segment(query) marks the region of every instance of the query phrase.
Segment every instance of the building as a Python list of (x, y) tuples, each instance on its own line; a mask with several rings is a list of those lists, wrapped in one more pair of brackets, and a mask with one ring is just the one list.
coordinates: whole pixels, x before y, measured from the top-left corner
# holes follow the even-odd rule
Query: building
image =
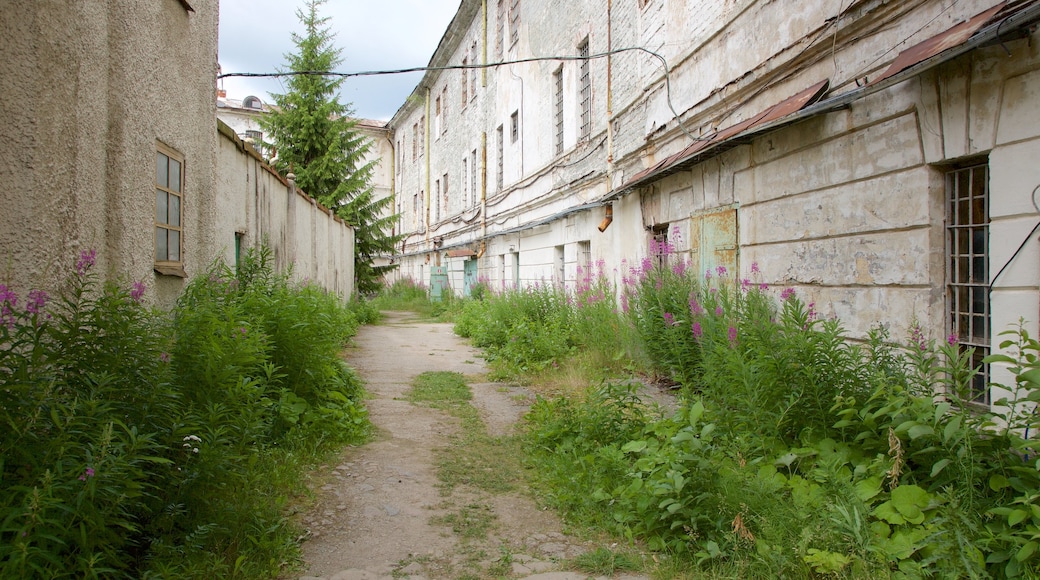
[[(898, 338), (917, 320), (930, 338), (941, 340), (952, 333), (984, 355), (994, 347), (996, 335), (1023, 317), (1034, 336), (1040, 316), (1040, 258), (1035, 240), (1040, 147), (1040, 49), (1034, 28), (1040, 17), (1036, 0), (947, 2), (937, 0), (812, 2), (793, 10), (783, 3), (746, 0), (601, 0), (561, 4), (547, 0), (464, 0), (431, 59), (430, 69), (390, 123), (395, 148), (394, 183), (405, 239), (399, 275), (429, 282), (431, 273), (447, 273), (454, 291), (465, 294), (479, 276), (500, 287), (550, 282), (566, 286), (598, 259), (617, 271), (645, 256), (652, 241), (666, 241), (702, 271), (722, 266), (739, 276), (776, 286), (793, 288), (825, 314), (839, 316), (855, 339), (882, 323)], [(980, 401), (990, 396), (982, 381), (977, 386)]]
[(171, 306), (191, 276), (204, 273), (217, 258), (232, 265), (243, 245), (268, 240), (281, 267), (300, 261), (295, 273), (323, 282), (346, 298), (353, 290), (353, 230), (264, 166), (259, 157), (228, 128), (218, 129), (215, 104), (218, 3), (193, 0), (138, 0), (62, 3), (19, 0), (0, 16), (3, 57), (0, 61), (0, 120), (4, 127), (0, 141), (0, 282), (23, 296), (31, 288), (57, 290), (82, 251), (96, 251), (95, 271), (107, 282), (144, 282), (147, 301), (160, 306)]

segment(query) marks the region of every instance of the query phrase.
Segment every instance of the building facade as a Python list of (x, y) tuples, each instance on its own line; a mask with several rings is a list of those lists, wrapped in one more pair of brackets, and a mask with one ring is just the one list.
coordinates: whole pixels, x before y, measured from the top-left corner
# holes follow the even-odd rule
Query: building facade
[[(995, 347), (997, 334), (1023, 317), (1034, 335), (1040, 315), (1040, 262), (1035, 233), (1040, 214), (1035, 197), (1040, 178), (1034, 159), (1040, 155), (1040, 51), (1034, 30), (1040, 11), (1036, 1), (851, 0), (807, 3), (794, 12), (782, 3), (750, 0), (606, 0), (561, 4), (545, 0), (464, 0), (412, 96), (390, 122), (395, 151), (394, 185), (406, 238), (398, 274), (429, 282), (431, 272), (448, 273), (453, 290), (463, 294), (479, 277), (500, 288), (539, 283), (571, 284), (600, 259), (615, 276), (648, 253), (651, 242), (666, 242), (702, 272), (722, 265), (737, 277), (794, 289), (824, 315), (838, 315), (855, 339), (881, 323), (899, 338), (917, 321), (934, 340), (953, 334), (983, 355)], [(990, 397), (980, 381), (980, 401)]]
[(5, 128), (0, 135), (0, 282), (23, 296), (30, 288), (57, 290), (82, 251), (95, 251), (95, 269), (106, 282), (144, 282), (147, 301), (158, 306), (171, 306), (191, 276), (204, 273), (218, 257), (231, 266), (243, 248), (267, 240), (281, 269), (293, 264), (296, 276), (318, 281), (347, 299), (353, 292), (353, 230), (267, 167), (257, 153), (225, 125), (218, 127), (215, 104), (218, 4), (193, 0), (101, 0), (71, 3), (23, 1), (0, 16), (0, 29), (5, 39), (0, 67), (0, 118)]

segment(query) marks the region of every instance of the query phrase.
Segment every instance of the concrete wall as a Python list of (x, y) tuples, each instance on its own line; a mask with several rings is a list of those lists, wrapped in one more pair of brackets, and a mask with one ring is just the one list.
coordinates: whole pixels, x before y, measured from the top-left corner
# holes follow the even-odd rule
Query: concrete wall
[(97, 250), (97, 270), (112, 280), (143, 280), (149, 288), (148, 299), (168, 305), (184, 285), (184, 278), (156, 274), (153, 270), (154, 258), (156, 143), (162, 143), (185, 156), (183, 268), (189, 275), (202, 271), (213, 257), (204, 250), (214, 245), (215, 116), (214, 111), (218, 6), (212, 2), (193, 2), (193, 13), (177, 0), (86, 0), (72, 3), (49, 0), (17, 0), (0, 13), (0, 34), (5, 38), (0, 66), (0, 151), (0, 279), (22, 292), (31, 286), (53, 289), (83, 249)]
[(242, 141), (229, 126), (220, 123), (216, 195), (219, 207), (216, 234), (217, 244), (211, 249), (214, 257), (220, 256), (229, 265), (235, 265), (235, 237), (240, 236), (243, 250), (265, 242), (273, 252), (275, 266), (280, 272), (290, 268), (296, 279), (314, 282), (346, 299), (352, 295), (354, 279), (354, 233), (352, 228), (266, 165), (252, 147)]

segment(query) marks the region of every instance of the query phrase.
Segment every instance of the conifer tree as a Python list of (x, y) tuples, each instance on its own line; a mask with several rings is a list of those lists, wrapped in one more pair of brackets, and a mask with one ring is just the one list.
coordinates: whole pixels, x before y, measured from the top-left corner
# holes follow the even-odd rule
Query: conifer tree
[(285, 55), (287, 68), (279, 72), (305, 73), (285, 76), (286, 93), (272, 95), (275, 106), (273, 112), (261, 118), (260, 123), (276, 152), (275, 167), (283, 174), (294, 173), (299, 187), (329, 208), (355, 228), (355, 286), (359, 293), (368, 294), (378, 290), (382, 273), (396, 266), (375, 266), (374, 258), (393, 253), (395, 244), (402, 238), (390, 234), (397, 217), (384, 211), (391, 207), (392, 198), (375, 199), (371, 181), (375, 162), (364, 163), (371, 143), (357, 128), (351, 104), (340, 103), (337, 91), (345, 79), (326, 75), (342, 63), (341, 50), (333, 46), (334, 34), (327, 25), (329, 17), (319, 17), (318, 9), (327, 0), (308, 0), (296, 14), (305, 29), (304, 34), (291, 34), (297, 51)]

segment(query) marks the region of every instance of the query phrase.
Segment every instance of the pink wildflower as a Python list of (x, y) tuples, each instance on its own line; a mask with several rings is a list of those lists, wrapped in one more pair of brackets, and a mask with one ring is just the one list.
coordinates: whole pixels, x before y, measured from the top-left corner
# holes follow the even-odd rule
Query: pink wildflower
[(761, 291), (766, 291), (770, 288), (768, 284), (763, 282), (759, 284), (758, 289)]
[(720, 318), (723, 314), (723, 309), (721, 306), (717, 306), (715, 310), (715, 315)]
[(751, 272), (754, 273), (760, 273), (760, 269), (758, 263), (754, 261), (751, 265)]
[(78, 275), (83, 276), (96, 263), (96, 250), (92, 249), (88, 251), (85, 250), (81, 252), (80, 256), (75, 265), (76, 270)]
[(959, 342), (959, 338), (956, 332), (953, 332), (948, 335), (947, 339), (947, 343), (952, 346), (953, 345), (957, 344)]
[(676, 325), (673, 314), (668, 312), (663, 312), (663, 316), (666, 326), (672, 326)]
[(721, 265), (716, 267), (716, 272), (719, 277), (724, 277), (727, 273), (727, 268)]
[(703, 313), (704, 310), (697, 300), (695, 296), (691, 295), (689, 302), (689, 308), (692, 315), (697, 315)]
[(751, 281), (749, 279), (745, 278), (741, 280), (741, 290), (746, 292), (747, 291), (748, 291), (751, 285)]
[(159, 357), (161, 362), (165, 363), (169, 363), (170, 361), (170, 357), (169, 353), (165, 352), (162, 352)]
[(135, 302), (140, 303), (143, 296), (146, 290), (146, 287), (144, 283), (140, 281), (135, 281), (132, 286), (130, 294), (131, 299)]
[(81, 481), (86, 481), (86, 479), (91, 478), (95, 476), (95, 472), (93, 468), (87, 467), (84, 473), (80, 475), (78, 479)]
[(41, 290), (30, 290), (28, 297), (28, 301), (26, 305), (26, 311), (31, 314), (41, 313), (43, 310), (49, 297), (45, 291)]
[(696, 338), (700, 338), (703, 332), (700, 323), (696, 321), (694, 321), (691, 326), (692, 335)]
[(728, 329), (728, 338), (731, 346), (736, 346), (737, 342), (738, 333), (737, 332), (737, 328), (731, 325)]
[(783, 290), (780, 295), (781, 300), (786, 301), (792, 297), (795, 293), (794, 289), (789, 287)]

